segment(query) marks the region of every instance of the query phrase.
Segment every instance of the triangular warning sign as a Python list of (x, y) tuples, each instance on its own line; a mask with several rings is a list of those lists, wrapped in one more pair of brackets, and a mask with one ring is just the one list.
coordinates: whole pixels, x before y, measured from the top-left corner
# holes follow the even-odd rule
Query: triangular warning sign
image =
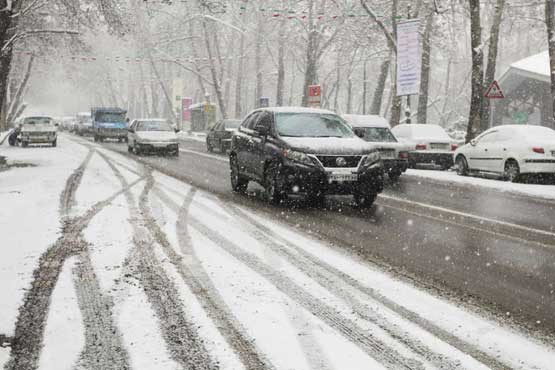
[(505, 97), (497, 81), (494, 80), (488, 88), (484, 96), (489, 99), (502, 99)]

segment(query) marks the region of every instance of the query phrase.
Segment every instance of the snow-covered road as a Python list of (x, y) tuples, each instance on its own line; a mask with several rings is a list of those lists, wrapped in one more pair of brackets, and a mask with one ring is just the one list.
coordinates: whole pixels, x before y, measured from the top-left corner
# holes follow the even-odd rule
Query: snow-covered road
[(0, 349), (0, 364), (8, 369), (272, 369), (552, 369), (555, 362), (555, 348), (539, 339), (423, 291), (362, 260), (311, 236), (308, 230), (296, 229), (155, 171), (124, 156), (83, 140), (61, 136), (58, 148), (0, 148), (0, 154), (35, 167), (14, 167), (0, 173), (0, 225), (3, 238), (0, 263), (0, 333), (10, 345)]

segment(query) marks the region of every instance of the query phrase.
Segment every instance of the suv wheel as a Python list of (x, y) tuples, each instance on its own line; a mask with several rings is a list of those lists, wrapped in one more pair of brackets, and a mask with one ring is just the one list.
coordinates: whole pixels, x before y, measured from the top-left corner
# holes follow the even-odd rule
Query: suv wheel
[(213, 148), (210, 144), (208, 140), (207, 141), (206, 143), (207, 149), (208, 152), (213, 152)]
[(373, 193), (369, 194), (362, 194), (358, 192), (357, 192), (353, 194), (354, 198), (354, 201), (357, 206), (358, 207), (363, 208), (367, 208), (371, 207), (376, 199), (377, 195), (377, 194)]
[(309, 192), (306, 199), (309, 204), (310, 205), (314, 207), (323, 207), (325, 204), (325, 196), (326, 195), (321, 192)]
[(241, 193), (245, 193), (247, 189), (248, 185), (248, 179), (239, 174), (239, 165), (237, 159), (235, 155), (230, 156), (230, 177), (231, 181), (232, 189), (235, 192)]
[(397, 169), (396, 169), (388, 172), (388, 175), (391, 181), (393, 182), (397, 182), (399, 179), (401, 175), (401, 171)]
[(275, 205), (280, 203), (284, 200), (285, 196), (281, 188), (280, 183), (280, 164), (276, 162), (270, 162), (267, 167), (265, 171), (264, 182), (264, 187), (266, 191), (266, 195), (269, 202)]

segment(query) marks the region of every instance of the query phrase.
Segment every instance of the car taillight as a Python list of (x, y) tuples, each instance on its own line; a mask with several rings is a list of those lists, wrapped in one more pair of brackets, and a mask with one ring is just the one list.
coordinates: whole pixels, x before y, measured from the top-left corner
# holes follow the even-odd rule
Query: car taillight
[(451, 151), (453, 151), (457, 150), (458, 146), (457, 144), (451, 144)]
[(408, 152), (404, 151), (400, 151), (402, 152), (399, 152), (399, 158), (402, 159), (408, 159)]
[(532, 148), (533, 152), (540, 154), (545, 154), (544, 148), (538, 147), (534, 147)]
[(427, 149), (427, 145), (425, 144), (417, 144), (416, 146), (416, 150), (425, 150)]

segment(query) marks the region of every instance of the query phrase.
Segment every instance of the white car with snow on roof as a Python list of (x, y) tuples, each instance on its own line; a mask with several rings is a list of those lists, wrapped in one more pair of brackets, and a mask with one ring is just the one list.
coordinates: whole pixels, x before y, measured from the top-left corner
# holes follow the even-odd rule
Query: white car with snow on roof
[(48, 116), (27, 116), (29, 117), (24, 117), (18, 120), (16, 124), (20, 126), (18, 141), (21, 142), (22, 146), (26, 147), (30, 144), (49, 144), (53, 147), (57, 147), (57, 129), (52, 118)]
[(433, 124), (401, 124), (394, 127), (392, 131), (396, 138), (400, 139), (411, 146), (408, 162), (410, 168), (414, 168), (419, 164), (438, 165), (441, 169), (446, 170), (453, 166), (453, 152), (459, 147), (456, 143), (441, 126)]
[(342, 116), (352, 128), (356, 135), (368, 142), (376, 144), (384, 165), (384, 171), (388, 173), (390, 179), (397, 180), (401, 174), (407, 170), (408, 164), (408, 157), (409, 145), (399, 142), (390, 130), (390, 126), (386, 119), (377, 115), (362, 115), (346, 114)]
[(473, 172), (481, 172), (502, 175), (507, 181), (517, 181), (525, 174), (555, 174), (555, 130), (546, 127), (533, 125), (506, 125), (494, 127), (486, 131), (469, 143), (459, 148), (454, 155), (458, 175), (467, 175)]

